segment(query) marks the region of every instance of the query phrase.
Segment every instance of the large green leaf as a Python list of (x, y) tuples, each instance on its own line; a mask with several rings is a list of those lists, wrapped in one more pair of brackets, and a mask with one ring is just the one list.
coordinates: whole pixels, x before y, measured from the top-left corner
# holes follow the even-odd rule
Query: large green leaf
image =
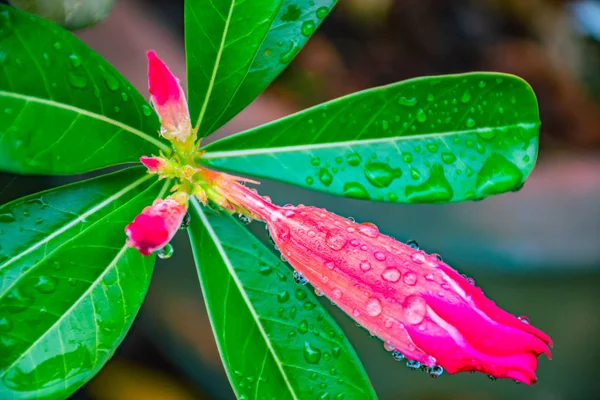
[(454, 202), (480, 198), (519, 188), (533, 168), (537, 154), (540, 123), (535, 95), (527, 83), (515, 76), (493, 73), (474, 73), (415, 79), (364, 91), (326, 103), (255, 129), (209, 144), (200, 162), (225, 170), (279, 180), (324, 192), (358, 198), (405, 203), (428, 202)]
[(158, 139), (159, 122), (154, 112), (139, 93), (107, 62), (69, 32), (46, 20), (0, 4), (0, 170), (31, 174), (63, 174), (78, 173), (115, 164), (136, 161), (141, 155), (156, 153), (161, 149), (168, 151), (169, 147)]
[(265, 89), (272, 80), (286, 67), (327, 15), (337, 0), (185, 0), (185, 33), (189, 102), (191, 115), (199, 129), (199, 136), (206, 136), (221, 126), (244, 108)]
[(189, 231), (205, 300), (221, 356), (232, 385), (239, 399), (376, 399), (375, 395), (363, 368), (352, 347), (339, 327), (322, 307), (308, 288), (294, 283), (292, 271), (246, 229), (226, 213), (220, 214), (200, 206), (197, 200), (193, 200), (191, 208), (192, 219)]
[(150, 281), (154, 257), (143, 258), (136, 250), (125, 248), (124, 226), (145, 206), (152, 202), (167, 187), (138, 167), (25, 197), (0, 207), (0, 392), (0, 398), (39, 399), (65, 398), (92, 377), (110, 357), (127, 332), (142, 302)]

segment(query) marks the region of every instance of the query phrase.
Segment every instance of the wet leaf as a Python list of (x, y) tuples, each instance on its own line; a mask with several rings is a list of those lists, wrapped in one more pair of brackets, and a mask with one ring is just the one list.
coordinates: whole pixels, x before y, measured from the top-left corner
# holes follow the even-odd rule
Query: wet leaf
[(295, 283), (290, 268), (282, 263), (277, 257), (232, 217), (223, 212), (219, 214), (202, 206), (194, 199), (191, 209), (192, 219), (189, 231), (205, 300), (221, 356), (237, 398), (255, 399), (264, 398), (291, 399), (334, 398), (359, 399), (377, 399), (366, 374), (352, 347), (339, 327), (316, 299), (309, 287)]
[(23, 174), (73, 174), (127, 162), (137, 161), (141, 155), (157, 153), (161, 149), (168, 151), (169, 147), (158, 139), (159, 120), (144, 99), (115, 69), (76, 37), (49, 21), (0, 4), (0, 169)]
[(0, 207), (0, 398), (39, 399), (65, 398), (94, 376), (111, 356), (126, 334), (141, 304), (149, 284), (155, 257), (144, 258), (135, 250), (125, 247), (124, 226), (145, 206), (151, 203), (166, 186), (139, 168), (132, 168), (108, 175), (21, 198)]
[(266, 125), (209, 144), (200, 162), (225, 170), (273, 179), (328, 193), (363, 199), (404, 203), (454, 202), (481, 198), (519, 188), (534, 167), (538, 149), (539, 115), (535, 95), (527, 83), (515, 76), (493, 73), (473, 73), (469, 74), (420, 78), (368, 90), (331, 101)]
[(245, 0), (185, 0), (185, 28), (190, 114), (199, 128), (199, 136), (206, 136), (224, 124), (254, 100), (291, 61), (327, 15), (337, 0)]

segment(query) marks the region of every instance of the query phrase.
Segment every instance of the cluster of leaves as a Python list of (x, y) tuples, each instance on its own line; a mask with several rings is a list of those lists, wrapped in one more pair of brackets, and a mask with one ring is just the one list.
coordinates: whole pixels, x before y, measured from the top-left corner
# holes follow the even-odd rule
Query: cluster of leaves
[[(481, 198), (520, 187), (536, 161), (539, 122), (536, 99), (528, 85), (516, 77), (490, 72), (410, 80), (350, 95), (208, 145), (199, 162), (222, 170), (268, 178), (336, 195), (390, 202), (452, 202)], [(155, 256), (145, 258), (125, 246), (123, 228), (145, 206), (166, 193), (171, 183), (157, 180), (139, 167), (128, 167), (114, 173), (21, 198), (0, 207), (0, 398), (64, 398), (93, 377), (110, 357), (130, 327), (150, 283)], [(307, 287), (295, 284), (289, 267), (252, 235), (234, 217), (205, 208), (192, 199), (190, 235), (200, 280), (219, 350), (238, 398), (377, 398), (348, 339)], [(137, 161), (139, 156), (171, 151), (166, 141), (158, 137), (159, 119), (144, 99), (110, 64), (65, 30), (43, 19), (0, 5), (0, 170), (24, 174), (74, 174)], [(190, 111), (201, 138), (218, 129), (251, 102), (284, 69), (334, 6), (335, 0), (198, 0), (185, 2), (185, 29)]]

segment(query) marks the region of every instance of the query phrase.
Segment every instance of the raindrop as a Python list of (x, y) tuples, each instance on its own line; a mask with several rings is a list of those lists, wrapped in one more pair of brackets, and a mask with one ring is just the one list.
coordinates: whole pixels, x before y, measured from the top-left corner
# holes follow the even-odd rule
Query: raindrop
[(375, 317), (381, 314), (382, 310), (382, 306), (380, 301), (376, 298), (371, 298), (367, 300), (366, 307), (366, 311), (369, 316), (374, 317)]
[(371, 265), (368, 261), (364, 260), (360, 262), (360, 269), (365, 272), (370, 270), (371, 269)]
[(422, 264), (425, 260), (425, 259), (424, 255), (420, 252), (419, 253), (415, 253), (411, 255), (411, 258), (414, 263), (418, 264)]
[(173, 246), (169, 243), (162, 248), (157, 251), (157, 254), (159, 258), (163, 259), (167, 259), (171, 258), (174, 252)]
[(445, 152), (446, 153), (442, 153), (442, 161), (446, 164), (450, 164), (457, 160), (455, 155), (451, 153)]
[(316, 14), (319, 19), (322, 19), (326, 17), (328, 13), (329, 9), (326, 7), (321, 7), (317, 9)]
[(70, 61), (72, 66), (76, 68), (80, 67), (82, 62), (81, 63), (81, 58), (76, 54), (71, 54), (69, 57)]
[(399, 270), (398, 269), (393, 267), (389, 267), (384, 270), (381, 275), (383, 279), (389, 282), (398, 282), (400, 278), (401, 274)]
[(77, 74), (71, 71), (70, 70), (67, 74), (67, 79), (70, 85), (75, 88), (80, 89), (84, 89), (87, 85), (87, 79), (83, 76)]
[(463, 94), (460, 99), (461, 102), (464, 103), (468, 103), (471, 99), (471, 94), (469, 90), (467, 89)]
[(384, 261), (386, 259), (386, 255), (382, 252), (378, 251), (379, 252), (375, 252), (374, 255), (375, 259), (379, 261)]
[(330, 186), (333, 180), (333, 176), (331, 174), (327, 169), (323, 168), (321, 168), (319, 172), (319, 179), (323, 185), (328, 186)]
[(150, 106), (146, 104), (143, 104), (142, 107), (142, 111), (145, 116), (149, 116), (152, 115), (152, 110)]
[(530, 324), (530, 319), (528, 317), (524, 316), (519, 316), (518, 319), (523, 322), (527, 324)]
[(396, 350), (395, 349), (392, 353), (392, 357), (397, 361), (401, 361), (405, 359), (405, 355), (400, 352)]
[(379, 230), (376, 225), (373, 224), (368, 222), (364, 222), (366, 223), (359, 224), (358, 227), (359, 232), (364, 235), (371, 238), (376, 238), (379, 234)]
[(405, 321), (410, 324), (416, 325), (422, 322), (425, 317), (427, 307), (426, 303), (424, 299), (416, 295), (409, 295), (405, 300), (403, 304)]
[(426, 122), (427, 118), (427, 116), (423, 109), (419, 109), (419, 110), (417, 113), (417, 121), (421, 123), (422, 123)]
[(303, 35), (307, 37), (311, 35), (315, 30), (316, 25), (315, 25), (314, 21), (310, 20), (307, 20), (309, 21), (305, 21), (302, 25), (302, 29), (301, 30)]
[(503, 193), (512, 189), (520, 185), (523, 181), (523, 175), (519, 168), (499, 154), (495, 153), (490, 156), (481, 169), (477, 176), (476, 183), (477, 192), (479, 196), (485, 196), (495, 194)]
[(34, 286), (40, 293), (48, 294), (54, 292), (56, 288), (57, 284), (57, 280), (53, 277), (49, 277), (39, 276), (37, 279), (37, 281)]
[(359, 154), (357, 153), (351, 153), (347, 155), (346, 158), (347, 163), (351, 166), (358, 166), (361, 162), (362, 160)]
[(305, 180), (305, 181), (308, 185), (312, 185), (314, 182), (314, 178), (310, 176), (307, 176)]
[(310, 342), (305, 342), (303, 354), (306, 361), (310, 364), (318, 364), (321, 358), (321, 350), (313, 346), (312, 346)]
[(298, 271), (294, 271), (293, 276), (294, 281), (298, 284), (304, 285), (309, 281)]
[(435, 365), (437, 366), (431, 366), (427, 369), (427, 373), (433, 378), (437, 378), (442, 375), (444, 371), (443, 367), (439, 366)]
[(413, 360), (408, 360), (406, 364), (407, 367), (412, 369), (415, 370), (419, 369), (421, 367), (421, 363), (419, 361)]
[(298, 51), (299, 47), (295, 41), (291, 41), (287, 51), (281, 54), (280, 58), (279, 59), (280, 63), (284, 64), (288, 64), (294, 57)]
[(400, 97), (399, 101), (397, 102), (401, 105), (408, 107), (412, 107), (416, 105), (417, 103), (417, 98), (414, 98)]
[(407, 186), (405, 192), (407, 199), (411, 202), (419, 203), (426, 202), (446, 202), (451, 200), (454, 194), (452, 187), (444, 175), (444, 168), (440, 165), (436, 164), (431, 169), (429, 179), (421, 184), (413, 186)]
[(326, 244), (333, 250), (338, 251), (342, 249), (345, 245), (347, 241), (345, 237), (341, 233), (341, 231), (335, 229), (327, 232), (325, 240)]
[(262, 275), (268, 275), (272, 272), (272, 268), (271, 267), (267, 265), (264, 265), (259, 268), (259, 273)]
[(408, 272), (407, 272), (403, 275), (402, 279), (404, 283), (410, 286), (414, 286), (415, 285), (417, 281), (417, 277), (415, 273), (411, 271)]
[(122, 99), (125, 103), (128, 99), (128, 96), (126, 92), (123, 92), (121, 93)]
[(370, 163), (365, 166), (364, 169), (365, 176), (370, 183), (374, 186), (380, 188), (387, 187), (391, 184), (393, 180), (402, 176), (402, 170), (398, 168), (391, 168), (388, 164), (379, 162)]
[(346, 182), (343, 189), (345, 198), (346, 197), (362, 199), (369, 199), (370, 197), (364, 186), (359, 183), (355, 182)]
[(299, 333), (304, 334), (308, 332), (308, 324), (307, 320), (303, 320), (298, 324), (298, 328), (297, 328)]
[(420, 247), (417, 241), (413, 240), (409, 240), (406, 242), (406, 246), (407, 245), (414, 249), (419, 250), (420, 250)]
[(306, 292), (302, 289), (297, 289), (295, 293), (295, 295), (296, 299), (300, 300), (304, 300), (307, 296)]
[(119, 82), (104, 66), (100, 65), (99, 68), (102, 72), (102, 76), (104, 81), (106, 85), (109, 90), (114, 92), (118, 90), (119, 88)]
[(469, 118), (466, 120), (466, 124), (467, 128), (473, 128), (476, 124), (474, 120), (475, 119)]
[(280, 291), (277, 295), (277, 299), (279, 303), (284, 303), (288, 301), (290, 297), (290, 296), (289, 292), (285, 291)]
[(240, 223), (244, 225), (248, 225), (251, 221), (250, 221), (249, 217), (243, 214), (239, 214), (238, 217), (238, 221), (239, 219)]

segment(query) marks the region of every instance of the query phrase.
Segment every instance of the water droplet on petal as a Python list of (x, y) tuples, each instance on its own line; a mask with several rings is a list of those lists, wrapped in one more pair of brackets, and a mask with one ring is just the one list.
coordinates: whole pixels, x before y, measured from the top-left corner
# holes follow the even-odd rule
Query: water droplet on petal
[(369, 316), (374, 317), (375, 317), (381, 314), (382, 310), (381, 302), (377, 298), (371, 297), (373, 298), (368, 299), (366, 305), (366, 311)]
[(426, 303), (424, 299), (419, 296), (415, 295), (411, 295), (405, 298), (403, 305), (404, 311), (404, 318), (407, 323), (415, 325), (421, 323), (425, 317), (427, 311)]
[(373, 224), (368, 222), (364, 222), (366, 223), (359, 224), (358, 229), (360, 233), (368, 237), (372, 238), (376, 238), (379, 234), (379, 230), (376, 225)]
[(425, 255), (424, 257), (423, 253), (419, 252), (420, 253), (415, 253), (411, 255), (411, 259), (414, 263), (418, 264), (422, 264), (425, 260)]
[(402, 278), (403, 281), (406, 285), (413, 286), (415, 285), (417, 281), (417, 277), (415, 273), (411, 271), (405, 272)]
[(339, 230), (335, 229), (327, 232), (325, 240), (326, 244), (333, 250), (338, 251), (342, 249), (345, 245), (347, 241), (343, 234)]
[(527, 324), (530, 324), (530, 319), (528, 317), (524, 316), (519, 316), (518, 319), (523, 322)]
[(442, 375), (444, 371), (443, 367), (439, 366), (435, 365), (437, 366), (430, 366), (427, 371), (431, 378), (437, 378)]
[(375, 259), (379, 261), (384, 261), (386, 259), (386, 255), (382, 252), (378, 252), (380, 251), (374, 253), (374, 255)]
[(420, 368), (421, 367), (421, 363), (419, 361), (413, 360), (408, 360), (406, 364), (407, 367), (411, 369), (416, 370)]
[(396, 268), (392, 267), (389, 267), (384, 270), (381, 275), (383, 279), (389, 282), (395, 282), (399, 281), (401, 275), (400, 271)]
[(400, 352), (396, 350), (392, 352), (392, 357), (397, 361), (401, 361), (405, 359), (405, 355)]
[(370, 270), (371, 269), (371, 265), (368, 261), (364, 260), (365, 261), (361, 261), (360, 265), (360, 269), (365, 272)]
[(420, 250), (420, 247), (417, 241), (413, 240), (409, 240), (406, 242), (406, 246), (407, 245), (414, 249), (419, 250)]
[(294, 281), (299, 284), (301, 285), (305, 285), (308, 281), (299, 271), (294, 271), (293, 276)]

